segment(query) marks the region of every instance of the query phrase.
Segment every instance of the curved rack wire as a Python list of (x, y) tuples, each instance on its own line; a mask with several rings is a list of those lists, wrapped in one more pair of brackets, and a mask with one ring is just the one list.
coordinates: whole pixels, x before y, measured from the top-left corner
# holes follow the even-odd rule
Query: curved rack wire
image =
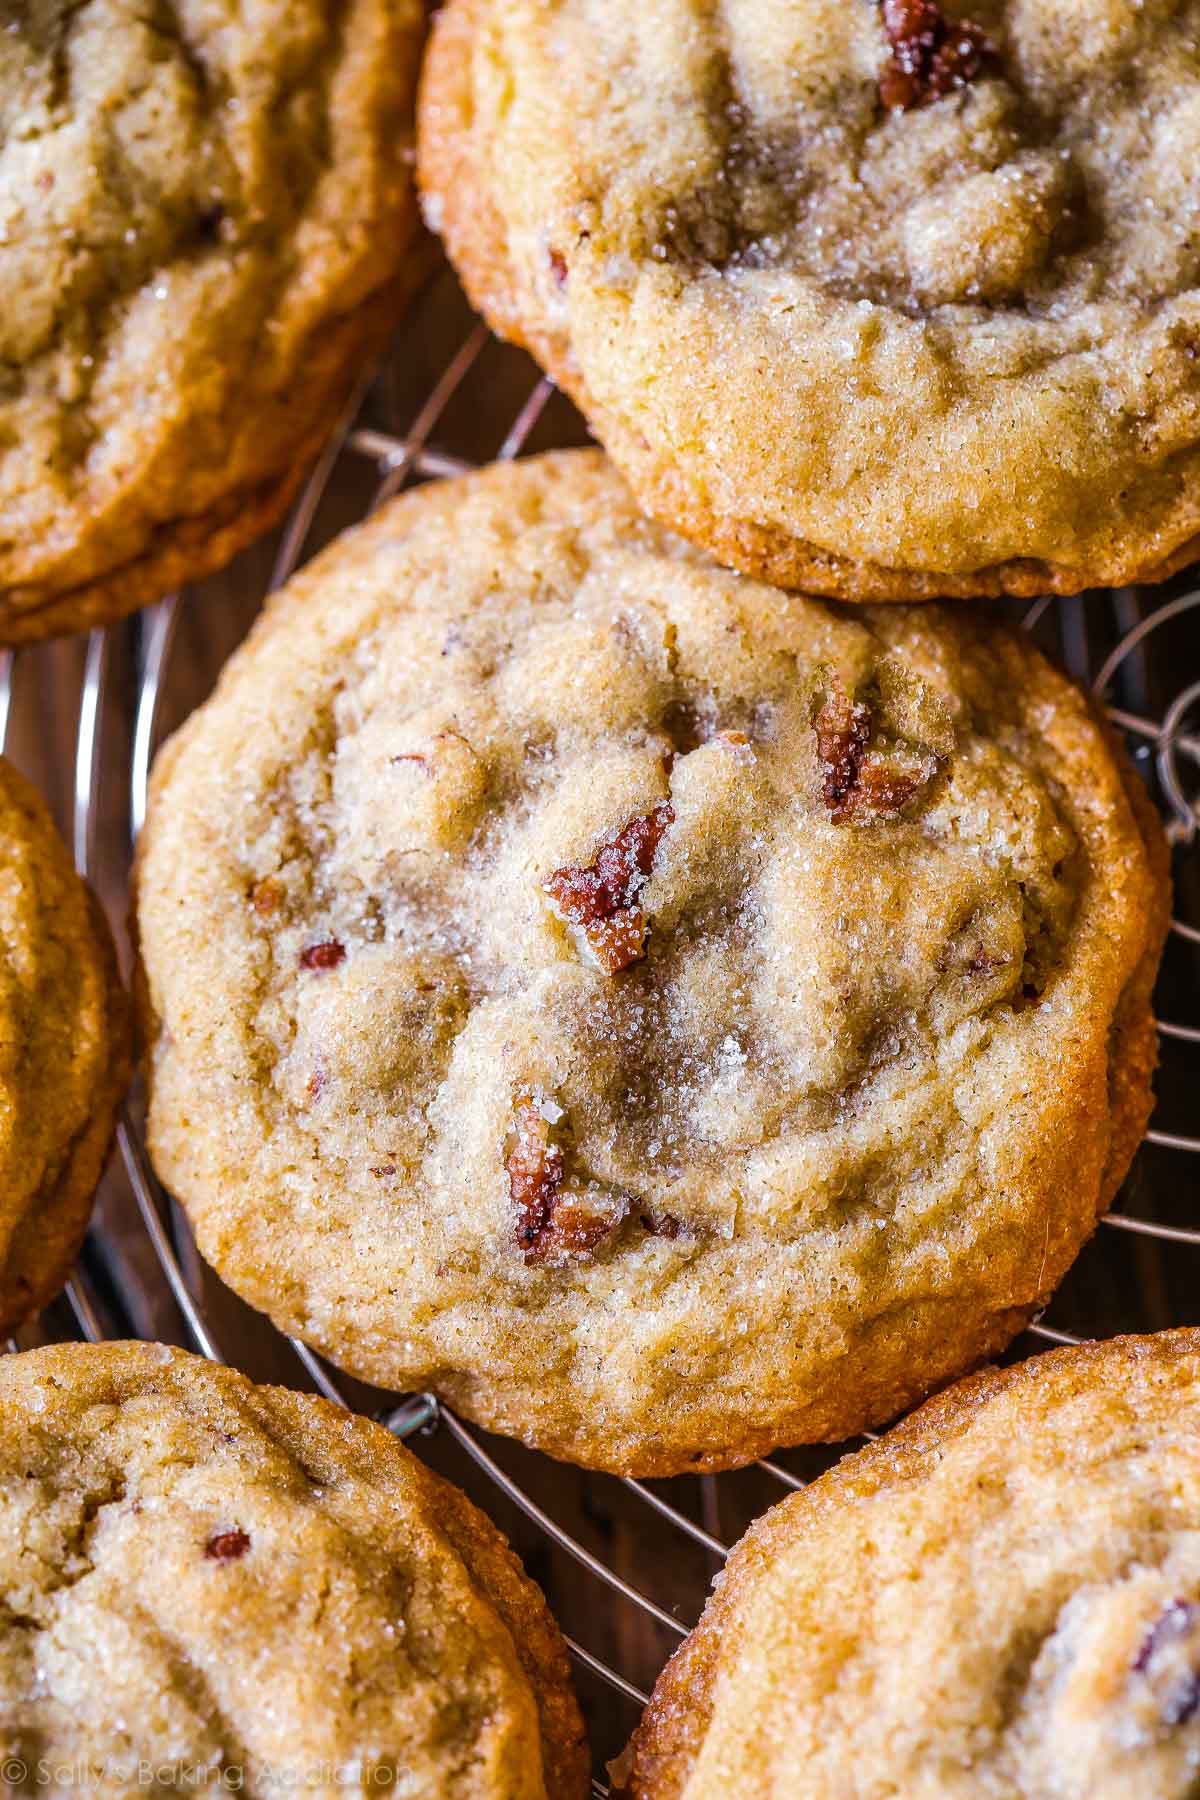
[[(1143, 595), (1130, 591), (1066, 602), (1038, 600), (1022, 622), (1050, 642), (1104, 705), (1146, 774), (1165, 814), (1177, 856), (1193, 854), (1200, 817), (1200, 716), (1200, 680), (1181, 686), (1154, 713), (1148, 656), (1162, 635), (1200, 605), (1200, 588)], [(628, 1479), (619, 1486), (637, 1506), (640, 1532), (683, 1544), (695, 1557), (687, 1599), (667, 1607), (581, 1541), (512, 1471), (501, 1447), (474, 1431), (427, 1394), (371, 1408), (399, 1438), (435, 1433), (452, 1443), (474, 1473), (476, 1497), (506, 1501), (608, 1604), (594, 1614), (611, 1621), (615, 1609), (654, 1638), (649, 1670), (688, 1631), (735, 1532), (721, 1532), (721, 1493), (743, 1476), (687, 1477), (654, 1486)], [(125, 842), (102, 842), (124, 881), (145, 815), (148, 776), (160, 725), (160, 706), (181, 616), (191, 603), (188, 596), (169, 596), (138, 619), (87, 638), (79, 676), (70, 818), (76, 865), (98, 880), (101, 777), (115, 765), (125, 770)], [(200, 1355), (225, 1360), (211, 1312), (212, 1277), (203, 1280), (182, 1217), (154, 1176), (144, 1146), (137, 1102), (129, 1102), (119, 1123), (118, 1148), (124, 1179), (113, 1180), (89, 1249), (66, 1292), (67, 1311), (43, 1321), (42, 1335), (72, 1331), (94, 1342), (105, 1335), (110, 1316), (123, 1328), (142, 1329), (137, 1303), (160, 1280), (177, 1308), (181, 1330)], [(488, 379), (480, 366), (491, 343), (483, 326), (472, 322), (441, 366), (405, 430), (385, 429), (363, 415), (369, 383), (355, 394), (280, 536), (267, 589), (280, 585), (304, 556), (334, 472), (354, 460), (370, 477), (363, 510), (370, 511), (408, 482), (462, 472), (477, 460), (454, 449), (447, 415), (469, 416)], [(1195, 969), (1183, 965), (1160, 988), (1162, 1041), (1187, 1059), (1200, 1040)], [(572, 1638), (570, 1648), (584, 1680), (608, 1692), (626, 1731), (647, 1695), (618, 1660)], [(23, 684), (62, 683), (53, 650), (0, 652), (0, 746), (6, 743)], [(1200, 1253), (1200, 1227), (1143, 1215), (1125, 1202), (1105, 1220), (1108, 1232)], [(518, 456), (545, 421), (555, 391), (547, 380), (526, 374), (524, 392), (504, 431), (499, 456)], [(772, 1457), (755, 1464), (753, 1493), (740, 1503), (742, 1524), (767, 1501), (805, 1486), (805, 1474)], [(343, 1406), (362, 1404), (311, 1350), (289, 1339), (294, 1381)], [(128, 1294), (112, 1269), (114, 1220), (137, 1221), (150, 1254)], [(1200, 1149), (1185, 1117), (1156, 1121), (1139, 1161), (1158, 1151), (1187, 1157)], [(1020, 1350), (1080, 1341), (1080, 1335), (1041, 1318), (1023, 1334)], [(1171, 950), (1194, 958), (1200, 927), (1176, 916)], [(114, 666), (120, 664), (125, 709), (113, 702)], [(122, 742), (113, 745), (110, 715), (121, 717)], [(1124, 1193), (1138, 1196), (1147, 1184), (1135, 1175)], [(620, 1748), (620, 1734), (599, 1747), (609, 1756)], [(411, 342), (402, 336), (395, 357), (405, 359)], [(631, 1631), (609, 1630), (608, 1638), (628, 1642)], [(602, 1711), (606, 1731), (615, 1728), (612, 1709)], [(1180, 1016), (1190, 1003), (1197, 1023)], [(594, 1794), (609, 1792), (597, 1776)]]

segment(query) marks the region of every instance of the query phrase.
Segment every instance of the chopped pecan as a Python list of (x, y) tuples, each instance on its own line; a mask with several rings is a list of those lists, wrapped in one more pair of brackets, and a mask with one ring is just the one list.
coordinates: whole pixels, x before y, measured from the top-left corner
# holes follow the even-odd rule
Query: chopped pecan
[(564, 1160), (561, 1148), (551, 1142), (550, 1125), (531, 1094), (519, 1096), (514, 1109), (515, 1142), (506, 1159), (510, 1193), (517, 1213), (517, 1242), (528, 1256), (549, 1224), (564, 1176)]
[(1200, 1604), (1178, 1597), (1165, 1608), (1147, 1634), (1132, 1665), (1134, 1671), (1154, 1683), (1163, 1720), (1168, 1726), (1177, 1726), (1192, 1718), (1200, 1707)]
[(581, 1188), (560, 1193), (552, 1205), (549, 1221), (534, 1243), (525, 1250), (525, 1260), (530, 1264), (560, 1265), (591, 1252), (611, 1233), (627, 1214), (629, 1207), (628, 1198), (599, 1189)]
[(548, 259), (551, 272), (556, 285), (561, 288), (566, 285), (568, 270), (567, 262), (561, 251), (552, 246), (548, 249)]
[(814, 721), (814, 728), (823, 776), (822, 789), (825, 804), (836, 819), (843, 817), (847, 801), (855, 789), (872, 730), (870, 710), (863, 702), (852, 700), (840, 679), (835, 678), (833, 685)]
[(330, 940), (306, 946), (300, 953), (300, 967), (305, 970), (327, 971), (336, 968), (345, 959), (345, 948), (338, 940)]
[(205, 1558), (220, 1561), (239, 1560), (250, 1547), (250, 1539), (247, 1533), (238, 1527), (213, 1534), (208, 1540), (205, 1547)]
[(514, 1144), (506, 1159), (510, 1193), (517, 1215), (517, 1241), (527, 1264), (559, 1265), (591, 1251), (618, 1225), (629, 1209), (626, 1198), (591, 1188), (563, 1189), (565, 1167), (562, 1149), (551, 1141), (551, 1124), (532, 1094), (519, 1096), (514, 1107)]
[(871, 709), (865, 702), (851, 698), (837, 676), (813, 722), (821, 768), (823, 798), (835, 822), (893, 817), (931, 780), (939, 765), (934, 752), (898, 746), (890, 750), (868, 748), (874, 730)]
[(636, 902), (648, 879), (659, 843), (675, 817), (670, 803), (662, 803), (649, 815), (632, 819), (616, 837), (603, 846), (589, 865), (564, 867), (551, 874), (544, 886), (565, 922), (580, 929), (593, 958), (605, 973), (616, 974), (643, 956), (648, 924)]
[(883, 27), (892, 52), (890, 62), (879, 78), (881, 103), (890, 110), (909, 110), (927, 104), (971, 83), (995, 56), (995, 48), (981, 27), (972, 21), (948, 19), (937, 0), (882, 0)]

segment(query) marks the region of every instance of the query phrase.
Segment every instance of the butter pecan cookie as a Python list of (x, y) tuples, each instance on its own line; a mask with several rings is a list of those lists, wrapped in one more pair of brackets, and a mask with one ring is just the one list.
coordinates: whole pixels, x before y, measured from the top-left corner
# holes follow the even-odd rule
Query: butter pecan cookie
[(629, 1754), (617, 1766), (618, 1788), (643, 1800), (918, 1800), (1186, 1800), (1196, 1792), (1200, 1728), (1200, 1331), (1184, 1330), (1060, 1351), (974, 1378), (929, 1403), (893, 1431), (757, 1521), (733, 1553), (697, 1628), (662, 1674)]
[(506, 465), (406, 496), (304, 569), (227, 668), (215, 696), (164, 749), (156, 770), (137, 886), (147, 1000), (151, 1152), (215, 1268), (247, 1299), (346, 1367), (388, 1386), (429, 1386), (473, 1418), (588, 1465), (647, 1473), (738, 1463), (782, 1442), (842, 1436), (893, 1413), (1008, 1340), (1043, 1303), (1114, 1191), (1146, 1120), (1155, 1042), (1148, 997), (1166, 918), (1162, 840), (1081, 695), (1018, 636), (922, 608), (849, 615), (732, 575), (641, 517), (622, 482), (595, 451)]
[(79, 4), (6, 7), (0, 50), (0, 641), (13, 642), (91, 625), (155, 599), (175, 584), (210, 573), (279, 518), (369, 355), (383, 342), (417, 269), (418, 218), (405, 146), (411, 144), (413, 97), (424, 16), (420, 0), (259, 0), (254, 6), (206, 5), (197, 0), (82, 0)]
[(1037, 592), (1161, 578), (1200, 552), (1200, 0), (739, 0), (450, 0), (434, 33), (421, 100), (420, 155), (425, 204), (475, 302), (500, 333), (527, 346), (581, 406), (645, 507), (731, 565), (778, 584), (855, 600)]
[(130, 1073), (129, 1018), (110, 935), (98, 905), (77, 875), (39, 796), (5, 759), (0, 758), (0, 1334), (6, 1334), (57, 1292), (69, 1272), (82, 1239), (112, 1137), (116, 1110)]
[(430, 1472), (382, 1427), (309, 1396), (268, 1387), (159, 1344), (60, 1345), (0, 1360), (0, 1685), (0, 1755), (7, 1792), (86, 1790), (114, 1798), (147, 1787), (183, 1792), (309, 1793), (321, 1796), (391, 1792), (428, 1800), (570, 1800), (586, 1792), (588, 1761), (562, 1640), (539, 1593), (498, 1531), (459, 1491)]

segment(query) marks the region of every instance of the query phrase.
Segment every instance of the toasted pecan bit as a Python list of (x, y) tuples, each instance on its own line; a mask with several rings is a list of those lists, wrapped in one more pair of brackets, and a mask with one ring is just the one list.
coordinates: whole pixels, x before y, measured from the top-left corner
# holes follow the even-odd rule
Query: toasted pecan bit
[(345, 947), (335, 939), (310, 945), (302, 950), (300, 956), (300, 967), (305, 970), (327, 971), (335, 968), (345, 959)]
[(868, 748), (874, 730), (871, 709), (863, 702), (852, 699), (837, 676), (813, 723), (821, 769), (823, 798), (835, 822), (895, 817), (936, 774), (940, 761), (934, 752), (898, 746), (890, 750)]
[(575, 1189), (558, 1195), (553, 1203), (548, 1224), (525, 1253), (526, 1262), (555, 1266), (583, 1256), (595, 1249), (616, 1227), (627, 1214), (629, 1206), (626, 1196), (606, 1194), (599, 1190)]
[(972, 21), (948, 19), (936, 0), (882, 0), (883, 27), (893, 55), (879, 78), (880, 99), (887, 109), (906, 111), (929, 103), (975, 80), (997, 51), (981, 27)]
[(309, 1102), (314, 1102), (319, 1099), (327, 1084), (327, 1076), (325, 1071), (318, 1067), (311, 1074), (306, 1085), (306, 1097)]
[(567, 866), (554, 872), (543, 885), (566, 922), (580, 929), (595, 960), (605, 973), (616, 974), (643, 956), (648, 925), (636, 901), (648, 879), (659, 843), (675, 817), (670, 803), (662, 803), (649, 815), (632, 819), (615, 838), (603, 846), (588, 866)]
[(251, 1539), (240, 1527), (212, 1534), (205, 1545), (205, 1556), (209, 1559), (219, 1561), (239, 1560), (249, 1550)]
[(373, 1177), (382, 1179), (394, 1176), (397, 1171), (395, 1163), (371, 1167), (370, 1172)]
[(840, 679), (835, 677), (833, 685), (814, 721), (818, 753), (823, 775), (822, 791), (825, 804), (836, 819), (843, 817), (845, 804), (855, 788), (872, 729), (870, 710), (864, 703), (852, 700)]
[(557, 286), (561, 288), (565, 286), (567, 280), (568, 270), (566, 260), (560, 251), (552, 246), (548, 252), (548, 260), (552, 275)]
[(628, 1210), (628, 1199), (588, 1188), (563, 1191), (564, 1161), (562, 1149), (551, 1141), (551, 1126), (532, 1094), (520, 1095), (514, 1107), (515, 1140), (506, 1160), (510, 1192), (517, 1214), (517, 1241), (527, 1264), (559, 1265), (590, 1252), (616, 1227)]
[(937, 759), (931, 754), (898, 762), (869, 752), (860, 765), (857, 783), (846, 799), (846, 817), (894, 817), (931, 780), (937, 769)]
[(517, 1243), (528, 1256), (547, 1227), (563, 1180), (564, 1162), (562, 1149), (551, 1143), (549, 1124), (530, 1093), (517, 1098), (514, 1110), (515, 1141), (506, 1159), (510, 1194), (517, 1213)]

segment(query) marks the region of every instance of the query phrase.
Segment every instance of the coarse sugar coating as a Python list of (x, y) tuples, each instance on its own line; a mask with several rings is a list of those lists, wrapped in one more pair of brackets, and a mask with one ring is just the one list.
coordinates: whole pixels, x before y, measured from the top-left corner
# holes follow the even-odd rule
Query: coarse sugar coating
[(414, 91), (425, 16), (418, 0), (83, 0), (65, 3), (4, 7), (0, 60), (0, 642), (16, 642), (100, 623), (216, 569), (280, 517), (369, 356), (382, 345), (419, 270), (419, 231), (411, 168)]
[(0, 1362), (0, 1676), (0, 1757), (9, 1791), (90, 1792), (108, 1800), (148, 1787), (248, 1795), (398, 1792), (417, 1800), (576, 1800), (587, 1791), (588, 1758), (562, 1640), (539, 1593), (498, 1531), (459, 1491), (430, 1472), (382, 1427), (307, 1395), (253, 1385), (244, 1376), (158, 1344), (55, 1345)]
[(1157, 579), (1200, 554), (1200, 0), (725, 0), (450, 0), (438, 18), (423, 80), (419, 135), (423, 202), (476, 303), (499, 332), (527, 346), (578, 402), (646, 508), (732, 565), (782, 585), (854, 600), (1028, 593)]
[(614, 1790), (649, 1800), (967, 1800), (1187, 1800), (1196, 1793), (1200, 1745), (1200, 1332), (1184, 1330), (1057, 1351), (1005, 1371), (987, 1371), (932, 1401), (881, 1440), (764, 1515), (733, 1552), (699, 1625), (662, 1674)]
[(215, 695), (160, 753), (137, 873), (153, 1157), (213, 1265), (247, 1300), (354, 1372), (395, 1388), (430, 1387), (472, 1418), (584, 1463), (644, 1473), (739, 1463), (778, 1443), (841, 1436), (886, 1417), (1006, 1342), (1045, 1301), (1120, 1181), (1146, 1119), (1155, 1042), (1148, 997), (1167, 916), (1162, 834), (1085, 698), (1016, 633), (932, 608), (847, 613), (734, 576), (647, 520), (599, 453), (575, 451), (504, 466), (405, 495), (301, 571), (227, 667)]
[(0, 757), (0, 1332), (7, 1334), (52, 1297), (64, 1283), (83, 1238), (94, 1196), (110, 1146), (118, 1105), (130, 1076), (130, 1020), (111, 938), (99, 906), (77, 874), (41, 798), (8, 761)]

